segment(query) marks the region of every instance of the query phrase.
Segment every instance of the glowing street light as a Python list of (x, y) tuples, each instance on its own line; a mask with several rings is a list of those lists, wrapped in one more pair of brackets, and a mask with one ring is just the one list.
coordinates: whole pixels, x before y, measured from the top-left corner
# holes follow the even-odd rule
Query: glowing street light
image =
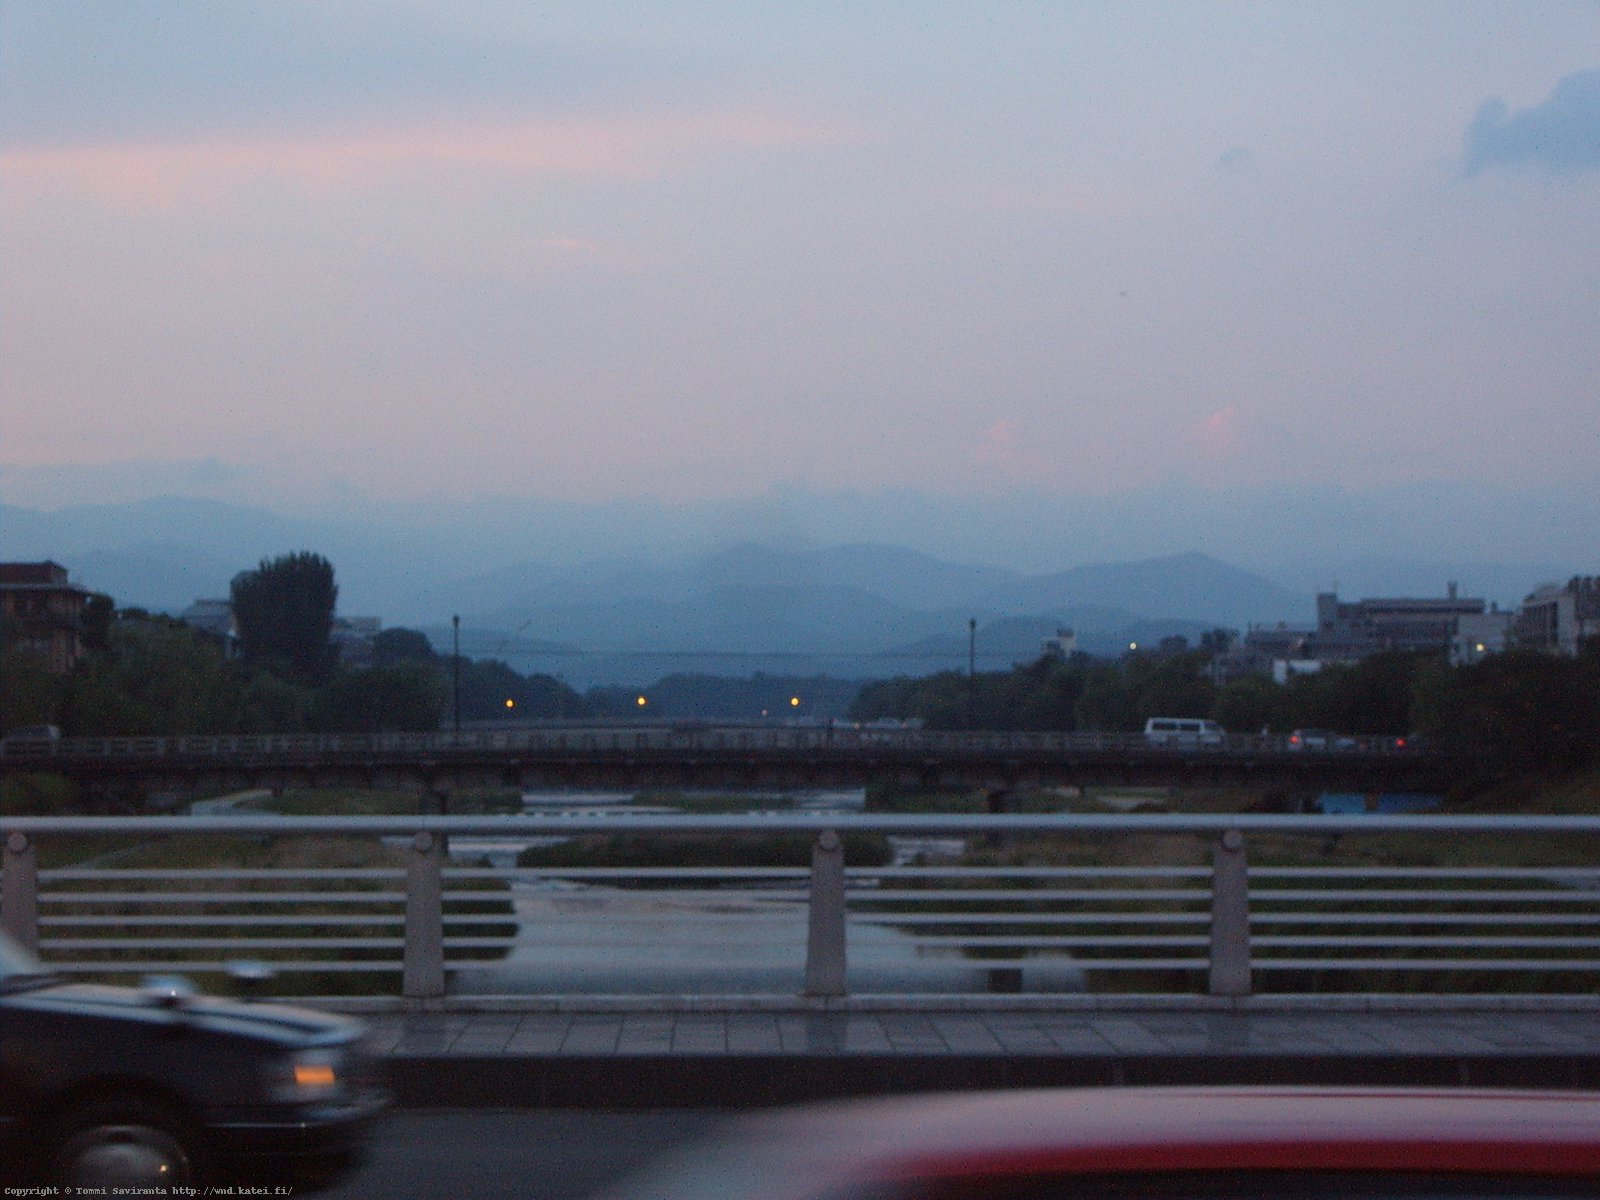
[(515, 700), (508, 697), (504, 702), (504, 706), (509, 710), (515, 708)]
[(789, 701), (790, 707), (798, 708), (801, 702), (799, 696), (792, 696)]
[(647, 697), (641, 694), (636, 699), (636, 704), (640, 709), (646, 706), (648, 702)]

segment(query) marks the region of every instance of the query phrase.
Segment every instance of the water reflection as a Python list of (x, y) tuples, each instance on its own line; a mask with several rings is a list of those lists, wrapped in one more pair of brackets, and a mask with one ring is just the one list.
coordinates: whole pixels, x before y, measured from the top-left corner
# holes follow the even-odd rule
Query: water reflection
[[(797, 995), (803, 990), (807, 911), (803, 881), (777, 881), (755, 890), (633, 889), (561, 879), (519, 879), (512, 884), (518, 937), (503, 963), (455, 972), (450, 991), (463, 995), (558, 994)], [(851, 993), (979, 992), (989, 988), (989, 971), (969, 964), (955, 947), (922, 945), (915, 936), (853, 915), (846, 920)], [(629, 813), (679, 811), (667, 803), (635, 806), (632, 794), (611, 792), (561, 792), (526, 794), (525, 811), (594, 815), (607, 811), (624, 823)], [(814, 812), (861, 811), (865, 793), (856, 789), (750, 797), (752, 813), (769, 807)], [(566, 839), (479, 839), (451, 838), (453, 858), (486, 858), (495, 866), (511, 866), (523, 848)], [(1022, 986), (1029, 991), (1082, 991), (1081, 974), (1067, 958), (1025, 968)], [(960, 839), (894, 839), (897, 861), (959, 853)]]

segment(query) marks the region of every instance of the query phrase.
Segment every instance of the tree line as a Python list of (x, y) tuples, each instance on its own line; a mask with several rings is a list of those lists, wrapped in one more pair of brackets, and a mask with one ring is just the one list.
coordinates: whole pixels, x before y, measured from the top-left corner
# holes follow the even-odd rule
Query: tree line
[(338, 592), (332, 564), (318, 554), (299, 552), (267, 560), (235, 577), (229, 590), (238, 637), (236, 655), (221, 641), (174, 618), (137, 609), (116, 610), (110, 597), (92, 597), (81, 628), (85, 654), (73, 672), (53, 674), (26, 648), (9, 642), (0, 650), (0, 728), (51, 724), (70, 736), (109, 736), (434, 730), (456, 714), (456, 682), (463, 722), (507, 716), (576, 717), (591, 715), (588, 701), (562, 682), (546, 675), (523, 676), (500, 660), (454, 660), (436, 653), (423, 633), (401, 628), (380, 631), (374, 639), (370, 665), (342, 665), (332, 634)]
[(1133, 652), (1114, 662), (1079, 656), (1040, 659), (1005, 672), (969, 674), (952, 671), (921, 678), (903, 677), (865, 685), (849, 712), (853, 720), (915, 719), (934, 729), (1138, 731), (1155, 715), (1212, 718), (1231, 731), (1284, 733), (1296, 728), (1325, 728), (1348, 734), (1413, 735), (1505, 770), (1555, 772), (1600, 765), (1600, 639), (1588, 639), (1577, 657), (1561, 657), (1530, 650), (1514, 650), (1455, 667), (1438, 655), (1390, 652), (1278, 682), (1256, 674), (1216, 683), (1210, 665), (1220, 645)]

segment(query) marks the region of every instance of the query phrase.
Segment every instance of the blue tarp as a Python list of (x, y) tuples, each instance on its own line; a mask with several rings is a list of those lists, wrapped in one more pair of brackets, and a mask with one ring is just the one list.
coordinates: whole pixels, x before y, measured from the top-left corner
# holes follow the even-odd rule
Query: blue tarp
[(1367, 795), (1360, 793), (1324, 793), (1318, 796), (1316, 803), (1319, 812), (1325, 815), (1342, 815), (1364, 813), (1368, 811)]

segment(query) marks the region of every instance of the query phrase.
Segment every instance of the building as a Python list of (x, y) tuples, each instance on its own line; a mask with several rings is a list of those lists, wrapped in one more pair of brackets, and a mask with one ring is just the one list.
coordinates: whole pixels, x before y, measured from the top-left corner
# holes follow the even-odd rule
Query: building
[(1481, 617), (1491, 610), (1485, 599), (1459, 597), (1456, 583), (1450, 582), (1443, 598), (1367, 598), (1353, 602), (1341, 602), (1336, 593), (1321, 593), (1317, 598), (1317, 631), (1319, 639), (1334, 640), (1363, 647), (1366, 653), (1388, 650), (1431, 652), (1448, 650), (1455, 639), (1461, 620)]
[(220, 599), (197, 599), (178, 616), (181, 621), (220, 644), (229, 658), (234, 657), (238, 651), (238, 630), (230, 600)]
[(1515, 644), (1570, 656), (1576, 656), (1581, 641), (1588, 637), (1600, 637), (1600, 577), (1574, 576), (1566, 584), (1543, 584), (1525, 599), (1515, 626)]
[(1480, 598), (1461, 597), (1453, 581), (1442, 598), (1369, 598), (1342, 602), (1334, 591), (1317, 595), (1315, 626), (1253, 626), (1229, 651), (1213, 660), (1212, 676), (1220, 683), (1245, 674), (1269, 674), (1279, 682), (1335, 664), (1353, 664), (1382, 651), (1443, 654), (1453, 663), (1471, 662), (1506, 648), (1515, 616)]
[(376, 639), (382, 628), (381, 617), (339, 617), (335, 616), (330, 633), (331, 640), (337, 651), (339, 663), (344, 666), (358, 668), (370, 667), (374, 664)]
[(1041, 650), (1042, 656), (1047, 659), (1064, 661), (1072, 658), (1079, 651), (1078, 638), (1073, 628), (1058, 627), (1056, 635), (1043, 639)]
[(1453, 665), (1468, 665), (1478, 662), (1491, 655), (1504, 652), (1512, 637), (1517, 614), (1492, 607), (1490, 611), (1476, 615), (1468, 615), (1458, 618), (1450, 647), (1449, 661)]
[(83, 633), (86, 610), (93, 592), (71, 581), (66, 568), (52, 561), (29, 563), (0, 563), (0, 617), (3, 621), (5, 646), (19, 646), (36, 654), (50, 671), (62, 674), (69, 672), (84, 655)]

